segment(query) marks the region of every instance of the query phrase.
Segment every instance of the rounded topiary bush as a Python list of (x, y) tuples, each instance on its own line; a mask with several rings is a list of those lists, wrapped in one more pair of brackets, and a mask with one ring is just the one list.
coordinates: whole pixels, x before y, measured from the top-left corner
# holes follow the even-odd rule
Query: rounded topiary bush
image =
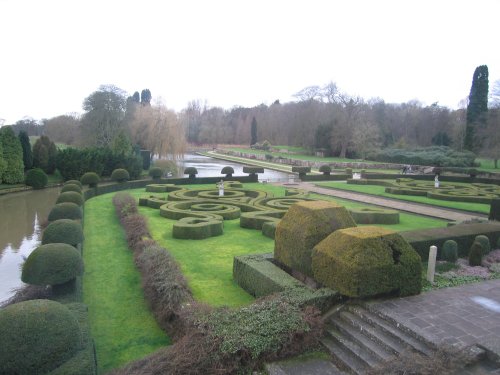
[(88, 185), (90, 187), (96, 187), (100, 180), (99, 176), (94, 172), (87, 172), (80, 178), (80, 182), (84, 185)]
[(186, 169), (185, 167), (184, 174), (190, 175), (189, 176), (189, 178), (195, 178), (196, 174), (198, 174), (198, 172), (196, 168), (194, 167), (187, 167)]
[(48, 182), (48, 178), (46, 174), (43, 170), (39, 168), (34, 168), (36, 169), (32, 169), (27, 172), (25, 180), (25, 184), (34, 188), (35, 189), (40, 189), (44, 188), (47, 184)]
[(331, 172), (331, 167), (328, 165), (321, 165), (319, 169), (319, 172), (324, 173), (322, 174), (329, 175)]
[(124, 182), (129, 180), (130, 178), (129, 172), (125, 169), (121, 168), (120, 168), (113, 170), (113, 171), (111, 175), (111, 180), (118, 182)]
[(153, 167), (149, 169), (149, 176), (153, 178), (154, 179), (158, 179), (162, 177), (163, 175), (163, 170), (159, 167)]
[(42, 244), (57, 243), (62, 243), (71, 245), (75, 246), (83, 241), (83, 232), (81, 224), (73, 220), (67, 219), (62, 219), (51, 222), (46, 228), (43, 233), (42, 238)]
[(442, 252), (442, 259), (446, 261), (455, 263), (457, 261), (458, 257), (458, 245), (456, 241), (452, 240), (446, 240), (443, 245)]
[(477, 242), (478, 242), (482, 245), (483, 249), (483, 255), (484, 255), (488, 254), (491, 250), (491, 247), (489, 239), (486, 235), (479, 235), (475, 237), (474, 241)]
[(82, 219), (82, 211), (81, 207), (74, 203), (70, 202), (60, 203), (55, 205), (50, 212), (48, 216), (48, 221), (50, 222), (61, 219), (65, 219), (78, 220)]
[(83, 261), (79, 252), (73, 246), (63, 243), (52, 243), (39, 246), (31, 253), (23, 265), (21, 278), (23, 282), (35, 285), (56, 285), (66, 283), (83, 274)]
[(65, 182), (64, 185), (71, 184), (75, 184), (79, 186), (80, 188), (84, 188), (83, 187), (82, 183), (78, 180), (69, 180)]
[(68, 191), (60, 194), (56, 202), (56, 203), (60, 203), (69, 202), (77, 204), (78, 206), (82, 206), (84, 202), (84, 198), (83, 198), (82, 194), (74, 191)]
[(82, 193), (82, 189), (79, 185), (71, 183), (72, 184), (64, 184), (64, 185), (61, 189), (61, 193), (70, 191), (80, 193), (80, 194)]
[(480, 266), (482, 262), (482, 257), (484, 250), (482, 244), (479, 242), (475, 241), (471, 247), (469, 253), (469, 265), (474, 266)]
[(82, 335), (76, 317), (62, 304), (49, 300), (42, 300), (38, 299), (12, 304), (0, 310), (0, 374), (44, 374), (55, 369), (72, 357), (82, 348)]
[(232, 176), (234, 173), (234, 169), (230, 166), (226, 166), (222, 168), (221, 173), (226, 175), (226, 177), (232, 177)]

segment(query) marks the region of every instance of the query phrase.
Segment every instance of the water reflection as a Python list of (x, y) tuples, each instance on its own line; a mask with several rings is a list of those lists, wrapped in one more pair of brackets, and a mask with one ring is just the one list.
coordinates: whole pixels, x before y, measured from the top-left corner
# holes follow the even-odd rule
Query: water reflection
[(18, 193), (8, 194), (0, 197), (0, 302), (6, 299), (12, 295), (12, 289), (21, 285), (20, 276), (20, 267), (26, 258), (40, 243), (40, 220), (45, 220), (50, 210), (55, 203), (60, 189), (55, 188), (36, 191), (29, 191)]

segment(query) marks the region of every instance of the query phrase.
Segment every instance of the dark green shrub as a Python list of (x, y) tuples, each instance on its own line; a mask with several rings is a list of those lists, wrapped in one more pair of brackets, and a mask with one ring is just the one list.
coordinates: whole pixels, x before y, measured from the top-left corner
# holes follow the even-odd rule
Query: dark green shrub
[(96, 187), (98, 183), (100, 180), (99, 176), (94, 172), (88, 172), (84, 174), (83, 175), (80, 180), (83, 185), (87, 185), (90, 187)]
[(173, 226), (173, 230), (172, 234), (174, 238), (183, 239), (203, 239), (216, 236), (223, 234), (223, 221), (207, 218), (185, 217), (175, 222)]
[(113, 171), (111, 175), (111, 179), (114, 181), (122, 183), (130, 179), (130, 177), (129, 173), (126, 169), (120, 168), (113, 170)]
[(27, 172), (25, 180), (25, 184), (34, 188), (35, 189), (40, 189), (44, 188), (47, 184), (48, 182), (48, 178), (46, 174), (43, 170), (39, 168), (34, 168), (36, 169), (32, 169)]
[(456, 241), (452, 240), (446, 240), (443, 245), (442, 252), (442, 259), (446, 261), (451, 262), (453, 263), (457, 261), (458, 257), (458, 245)]
[(472, 266), (480, 266), (482, 261), (482, 256), (484, 252), (483, 245), (479, 242), (474, 242), (471, 247), (469, 253), (469, 264)]
[(74, 180), (69, 180), (64, 183), (64, 185), (69, 184), (73, 184), (77, 185), (81, 188), (83, 188), (83, 186), (81, 182), (79, 180), (73, 179)]
[(197, 169), (194, 167), (187, 167), (186, 169), (185, 167), (184, 174), (190, 175), (188, 177), (192, 179), (195, 178), (198, 173)]
[(226, 177), (232, 177), (232, 176), (234, 173), (234, 169), (230, 166), (226, 166), (222, 168), (221, 173), (226, 175)]
[(307, 173), (311, 172), (311, 167), (305, 166), (292, 166), (292, 172), (297, 173), (299, 173), (299, 175), (307, 174)]
[(264, 173), (264, 169), (263, 167), (249, 166), (244, 166), (243, 169), (243, 173), (252, 174)]
[(26, 283), (36, 285), (56, 285), (63, 284), (83, 274), (83, 261), (78, 250), (68, 244), (60, 243), (52, 243), (39, 246), (30, 254), (23, 266), (21, 280)]
[(60, 203), (69, 202), (77, 204), (78, 206), (82, 206), (84, 202), (84, 199), (82, 194), (77, 192), (71, 191), (66, 191), (68, 192), (61, 193), (58, 198), (56, 202), (56, 203)]
[(42, 244), (58, 243), (62, 243), (71, 245), (75, 246), (83, 241), (83, 232), (82, 227), (80, 223), (73, 220), (67, 219), (61, 219), (52, 222), (47, 226), (43, 233), (42, 238)]
[(498, 199), (492, 199), (491, 202), (489, 216), (489, 220), (491, 220), (500, 221), (500, 198), (496, 198)]
[(420, 293), (422, 285), (422, 271), (421, 258), (411, 246), (396, 232), (381, 227), (369, 226), (340, 229), (331, 234), (314, 247), (312, 254), (312, 268), (314, 275), (314, 279), (323, 285), (350, 297), (368, 297), (390, 293), (396, 293), (401, 296), (413, 295)]
[(82, 211), (81, 207), (74, 203), (70, 202), (60, 203), (55, 205), (51, 210), (48, 216), (48, 221), (51, 222), (61, 219), (82, 220)]
[(400, 220), (399, 219), (399, 212), (395, 210), (378, 208), (359, 208), (355, 209), (350, 209), (349, 211), (352, 216), (354, 220), (357, 224), (398, 224)]
[(140, 150), (140, 152), (142, 160), (142, 169), (147, 170), (150, 168), (151, 160), (151, 151), (149, 150)]
[(393, 163), (416, 165), (424, 165), (440, 167), (472, 167), (474, 164), (475, 154), (467, 151), (459, 152), (448, 147), (442, 146), (434, 146), (430, 147), (415, 148), (411, 150), (397, 149), (382, 149), (370, 155), (370, 160)]
[(321, 165), (319, 169), (319, 173), (320, 172), (326, 175), (330, 175), (331, 171), (331, 167), (328, 165)]
[(163, 175), (163, 170), (159, 167), (151, 167), (148, 172), (149, 176), (153, 178), (154, 179), (158, 179), (162, 177)]
[(352, 176), (352, 168), (346, 168), (345, 171), (345, 173)]
[(64, 184), (64, 185), (61, 189), (61, 193), (71, 191), (73, 191), (81, 194), (82, 193), (82, 189), (79, 185), (75, 184)]
[(484, 235), (479, 235), (475, 237), (474, 242), (478, 242), (482, 245), (483, 249), (483, 255), (484, 255), (488, 254), (491, 250), (491, 247), (490, 242), (488, 237)]
[(21, 375), (44, 374), (55, 369), (75, 355), (82, 346), (82, 335), (77, 321), (73, 314), (62, 304), (48, 300), (31, 300), (10, 305), (0, 311), (0, 374), (17, 374)]
[(271, 161), (273, 159), (273, 155), (271, 154), (265, 154), (265, 158), (267, 161)]

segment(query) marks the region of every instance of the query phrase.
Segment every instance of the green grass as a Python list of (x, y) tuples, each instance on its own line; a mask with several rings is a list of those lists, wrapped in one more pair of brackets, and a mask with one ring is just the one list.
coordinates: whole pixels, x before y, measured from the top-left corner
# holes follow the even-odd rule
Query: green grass
[(384, 192), (386, 187), (374, 185), (362, 185), (348, 184), (344, 182), (322, 182), (315, 184), (322, 187), (327, 187), (356, 192), (406, 201), (426, 204), (434, 206), (457, 209), (460, 210), (481, 213), (488, 214), (490, 209), (490, 204), (484, 204), (464, 202), (456, 202), (430, 198), (418, 196), (413, 196), (392, 194)]
[(112, 193), (88, 200), (85, 204), (84, 233), (85, 239), (83, 252), (85, 268), (83, 291), (84, 301), (89, 307), (89, 316), (92, 334), (95, 341), (99, 370), (102, 373), (123, 365), (130, 361), (140, 358), (170, 343), (169, 339), (159, 327), (150, 312), (143, 295), (139, 273), (135, 268), (131, 251), (127, 247), (123, 231), (116, 217), (112, 203)]

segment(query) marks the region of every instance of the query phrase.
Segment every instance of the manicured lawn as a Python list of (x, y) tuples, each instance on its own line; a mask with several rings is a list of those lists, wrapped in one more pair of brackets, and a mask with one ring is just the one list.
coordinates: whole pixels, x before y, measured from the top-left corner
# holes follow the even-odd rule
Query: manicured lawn
[(85, 204), (84, 233), (85, 239), (83, 252), (85, 267), (83, 289), (84, 301), (89, 307), (89, 316), (92, 334), (95, 341), (99, 370), (102, 373), (123, 365), (130, 361), (140, 358), (170, 343), (169, 339), (157, 325), (143, 297), (139, 272), (135, 268), (132, 255), (126, 244), (123, 231), (116, 217), (112, 203), (112, 193), (87, 200)]
[(401, 200), (427, 204), (441, 207), (457, 209), (467, 211), (489, 214), (490, 205), (486, 204), (463, 202), (456, 202), (417, 196), (401, 195), (386, 193), (384, 186), (370, 185), (362, 185), (348, 184), (344, 182), (335, 182), (325, 182), (317, 183), (318, 186), (324, 187), (328, 187), (350, 191), (357, 192)]

